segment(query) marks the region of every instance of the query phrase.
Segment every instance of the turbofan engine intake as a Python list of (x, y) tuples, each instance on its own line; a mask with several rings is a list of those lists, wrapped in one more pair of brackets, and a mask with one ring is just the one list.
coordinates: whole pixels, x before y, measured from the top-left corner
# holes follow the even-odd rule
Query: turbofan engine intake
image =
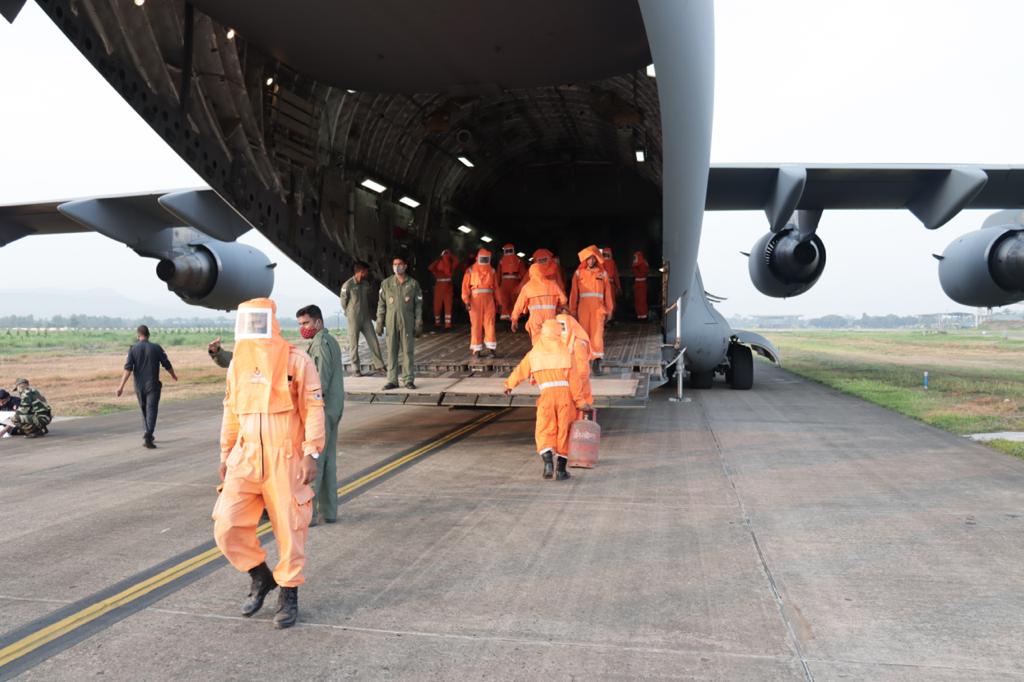
[(820, 277), (825, 266), (826, 254), (823, 242), (815, 233), (801, 238), (797, 227), (791, 226), (777, 232), (764, 235), (753, 247), (748, 258), (748, 266), (752, 283), (762, 293), (770, 297), (785, 298), (799, 295), (810, 289)]
[(963, 305), (975, 307), (994, 307), (1012, 304), (1024, 300), (1024, 229), (1015, 229), (1003, 226), (992, 226), (965, 234), (949, 245), (939, 260), (939, 279), (944, 292), (953, 300)]

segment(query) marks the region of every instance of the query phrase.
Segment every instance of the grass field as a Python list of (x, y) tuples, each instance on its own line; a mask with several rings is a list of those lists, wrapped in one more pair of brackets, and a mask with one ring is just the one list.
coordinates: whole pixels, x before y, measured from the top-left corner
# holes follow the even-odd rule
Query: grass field
[[(1002, 332), (981, 333), (975, 330), (960, 332), (869, 332), (835, 331), (807, 332), (766, 332), (779, 345), (785, 368), (800, 375), (957, 434), (1005, 431), (1024, 431), (1024, 340), (1004, 337)], [(1024, 444), (1003, 440), (989, 442), (991, 446), (1019, 457), (1024, 457)], [(924, 371), (929, 372), (929, 389), (922, 388)]]
[[(57, 416), (84, 416), (138, 408), (130, 379), (123, 397), (114, 396), (122, 372), (127, 350), (136, 339), (133, 331), (73, 331), (17, 333), (0, 330), (0, 386), (10, 389), (16, 378), (24, 376), (47, 397)], [(162, 400), (171, 402), (223, 394), (225, 372), (210, 360), (206, 350), (208, 342), (219, 335), (229, 348), (232, 340), (232, 333), (178, 331), (154, 332), (151, 340), (163, 346), (180, 380), (176, 384), (164, 373)], [(296, 330), (286, 330), (283, 335), (294, 343), (299, 341)]]

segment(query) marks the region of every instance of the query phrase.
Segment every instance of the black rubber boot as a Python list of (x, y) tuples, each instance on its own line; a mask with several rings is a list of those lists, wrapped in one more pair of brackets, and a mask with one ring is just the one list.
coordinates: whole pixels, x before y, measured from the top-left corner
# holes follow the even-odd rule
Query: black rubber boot
[(570, 478), (570, 474), (567, 470), (567, 457), (558, 456), (557, 466), (555, 476), (555, 480), (565, 480)]
[(279, 593), (277, 608), (273, 620), (273, 626), (277, 629), (284, 629), (293, 626), (297, 620), (298, 615), (297, 594), (297, 587), (282, 587)]
[(244, 603), (242, 609), (242, 616), (250, 617), (260, 610), (268, 593), (278, 586), (272, 573), (265, 562), (249, 570), (249, 574), (252, 578), (251, 586), (248, 598)]
[(602, 362), (601, 358), (596, 358), (592, 364), (592, 374), (599, 376), (603, 375)]
[(551, 479), (553, 475), (553, 460), (551, 451), (546, 451), (540, 454), (544, 465), (543, 472), (543, 479)]

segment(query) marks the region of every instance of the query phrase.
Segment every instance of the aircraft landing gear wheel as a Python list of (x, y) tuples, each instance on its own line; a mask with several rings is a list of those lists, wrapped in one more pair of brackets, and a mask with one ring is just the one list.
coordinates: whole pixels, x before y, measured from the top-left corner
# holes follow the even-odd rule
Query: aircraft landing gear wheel
[(700, 371), (691, 370), (689, 380), (689, 386), (694, 389), (709, 389), (712, 387), (714, 376), (714, 370)]
[(730, 361), (730, 367), (726, 374), (727, 381), (732, 388), (738, 390), (748, 390), (752, 388), (753, 382), (753, 363), (752, 352), (749, 347), (739, 344), (731, 344), (728, 353)]

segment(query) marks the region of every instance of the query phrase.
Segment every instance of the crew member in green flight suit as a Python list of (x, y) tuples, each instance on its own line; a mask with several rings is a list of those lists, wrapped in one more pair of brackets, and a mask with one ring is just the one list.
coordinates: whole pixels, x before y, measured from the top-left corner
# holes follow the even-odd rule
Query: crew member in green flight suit
[(382, 390), (398, 389), (398, 360), (400, 352), (402, 359), (402, 378), (403, 386), (408, 389), (415, 389), (414, 376), (414, 338), (422, 335), (422, 291), (418, 282), (407, 274), (408, 264), (404, 257), (395, 256), (392, 263), (394, 274), (382, 282), (379, 295), (376, 322), (376, 333), (380, 335), (387, 331), (388, 357), (388, 379)]

